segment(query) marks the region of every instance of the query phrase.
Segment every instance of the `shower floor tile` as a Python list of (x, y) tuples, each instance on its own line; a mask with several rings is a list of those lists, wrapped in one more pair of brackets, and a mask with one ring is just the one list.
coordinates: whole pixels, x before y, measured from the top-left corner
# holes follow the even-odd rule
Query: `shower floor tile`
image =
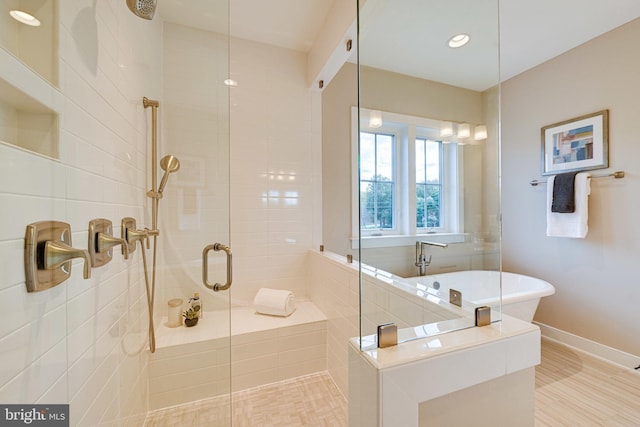
[[(328, 374), (323, 372), (233, 393), (232, 414), (234, 427), (328, 426), (335, 427), (347, 427), (347, 404)], [(229, 426), (228, 397), (219, 397), (151, 412), (147, 418), (145, 427), (167, 427), (177, 425), (199, 427)]]

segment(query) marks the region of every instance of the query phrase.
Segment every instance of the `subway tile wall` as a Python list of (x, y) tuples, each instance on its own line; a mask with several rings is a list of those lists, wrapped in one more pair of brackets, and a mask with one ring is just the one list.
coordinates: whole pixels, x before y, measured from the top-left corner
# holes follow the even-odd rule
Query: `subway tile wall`
[(352, 264), (347, 264), (345, 257), (328, 252), (321, 253), (314, 250), (309, 250), (309, 269), (312, 301), (327, 316), (327, 369), (343, 396), (348, 397), (348, 342), (350, 338), (359, 336), (359, 294), (358, 269)]
[(55, 288), (38, 293), (27, 293), (24, 282), (23, 249), (25, 228), (28, 223), (45, 220), (58, 220), (70, 223), (74, 247), (86, 248), (88, 221), (102, 216), (113, 221), (115, 236), (120, 234), (120, 218), (134, 216), (143, 227), (146, 223), (146, 166), (148, 131), (147, 112), (142, 108), (141, 97), (159, 98), (161, 91), (161, 75), (152, 71), (159, 69), (161, 56), (159, 40), (162, 32), (161, 21), (143, 22), (128, 11), (124, 2), (59, 1), (59, 49), (60, 89), (64, 102), (59, 121), (59, 162), (4, 144), (0, 144), (0, 257), (3, 261), (0, 291), (0, 403), (70, 403), (71, 423), (78, 426), (99, 424), (140, 425), (147, 411), (146, 311), (138, 250), (127, 262), (122, 259), (119, 249), (115, 249), (113, 262), (93, 270), (91, 279), (83, 280), (81, 262), (74, 260), (71, 279)]
[[(326, 323), (323, 319), (284, 327), (243, 333), (227, 338), (217, 338), (188, 344), (163, 347), (152, 355), (149, 369), (150, 381), (150, 410), (168, 407), (225, 394), (229, 391), (228, 386), (231, 382), (233, 392), (285, 380), (326, 370)], [(232, 366), (231, 372), (229, 368), (230, 362)]]
[[(221, 306), (220, 298), (214, 299), (201, 282), (200, 259), (203, 246), (217, 242), (228, 244), (233, 252), (233, 284), (230, 294), (235, 304), (249, 305), (260, 287), (290, 289), (300, 298), (308, 298), (307, 250), (317, 243), (321, 228), (320, 207), (321, 164), (320, 149), (320, 94), (309, 89), (306, 80), (306, 55), (300, 52), (234, 38), (229, 41), (221, 35), (173, 24), (164, 24), (164, 65), (163, 152), (179, 156), (182, 168), (171, 178), (161, 205), (161, 227), (172, 244), (163, 248), (166, 279), (161, 292), (163, 302), (171, 298), (187, 298), (199, 291), (206, 310)], [(222, 282), (226, 274), (222, 255), (211, 252), (209, 280)], [(222, 84), (229, 74), (238, 85), (230, 88)], [(223, 67), (229, 56), (229, 70)]]
[[(93, 270), (91, 280), (82, 279), (80, 261), (74, 261), (72, 278), (47, 292), (27, 294), (24, 286), (23, 239), (26, 224), (51, 219), (71, 223), (74, 246), (86, 248), (88, 221), (102, 216), (113, 221), (115, 236), (120, 234), (120, 218), (130, 215), (138, 220), (138, 227), (151, 226), (146, 192), (150, 184), (147, 174), (150, 134), (150, 112), (140, 105), (143, 96), (164, 101), (161, 75), (163, 26), (160, 20), (147, 22), (133, 16), (123, 3), (81, 1), (59, 1), (60, 90), (64, 102), (60, 119), (59, 162), (0, 143), (0, 199), (2, 224), (0, 228), (0, 256), (4, 259), (0, 286), (0, 403), (70, 403), (74, 425), (109, 423), (139, 425), (147, 410), (147, 397), (146, 304), (139, 249), (128, 261), (123, 260), (117, 247), (111, 264)], [(221, 141), (231, 133), (230, 182), (220, 184), (231, 188), (230, 211), (233, 218), (229, 241), (234, 252), (236, 274), (232, 296), (239, 303), (250, 302), (260, 287), (291, 289), (301, 298), (310, 296), (307, 251), (318, 244), (320, 233), (320, 94), (309, 90), (306, 83), (306, 54), (235, 39), (231, 41), (231, 74), (240, 84), (230, 91), (231, 127), (223, 125), (229, 118), (219, 117), (214, 132)], [(170, 126), (161, 142), (162, 155), (178, 147), (181, 141), (172, 138)], [(172, 210), (180, 198), (170, 181), (163, 209)], [(183, 208), (194, 200), (194, 194), (182, 194)], [(228, 175), (223, 163), (212, 166), (222, 176)], [(316, 370), (323, 362), (300, 368)], [(186, 227), (196, 218), (186, 216)], [(218, 215), (212, 205), (207, 214)], [(183, 168), (192, 160), (185, 156)]]
[(309, 248), (318, 244), (321, 226), (320, 208), (321, 158), (318, 154), (320, 145), (320, 93), (310, 91), (306, 81), (306, 54), (294, 51), (237, 39), (231, 39), (231, 77), (239, 83), (230, 90), (231, 130), (231, 241), (234, 252), (235, 283), (231, 293), (234, 301), (242, 304), (251, 303), (259, 288), (264, 287), (292, 290), (299, 297), (309, 297), (307, 254)]
[(408, 328), (430, 323), (456, 319), (458, 315), (431, 302), (390, 285), (384, 280), (363, 272), (362, 277), (362, 286), (359, 285), (359, 271), (356, 263), (347, 263), (345, 257), (334, 253), (309, 250), (309, 269), (312, 302), (327, 316), (327, 368), (332, 378), (344, 396), (349, 396), (348, 386), (349, 366), (349, 340), (355, 336), (376, 334), (378, 325), (390, 322), (396, 323), (399, 328)]
[[(163, 239), (159, 242), (161, 255), (159, 263), (163, 271), (158, 292), (158, 311), (166, 315), (167, 300), (181, 297), (185, 302), (198, 291), (205, 311), (228, 307), (229, 292), (213, 293), (202, 284), (202, 251), (205, 246), (218, 242), (229, 245), (229, 88), (222, 83), (228, 76), (228, 36), (165, 22), (163, 30), (163, 103), (159, 111), (162, 128), (158, 158), (174, 154), (180, 161), (180, 170), (170, 175), (160, 206), (159, 226)], [(212, 251), (209, 256), (209, 281), (224, 283), (226, 272), (223, 253)]]

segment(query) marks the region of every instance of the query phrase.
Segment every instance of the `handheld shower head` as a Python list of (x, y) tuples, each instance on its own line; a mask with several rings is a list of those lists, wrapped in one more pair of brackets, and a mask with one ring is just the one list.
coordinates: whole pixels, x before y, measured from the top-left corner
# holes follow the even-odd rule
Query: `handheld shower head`
[(160, 164), (161, 167), (165, 172), (162, 178), (159, 186), (157, 192), (161, 196), (166, 185), (170, 173), (177, 172), (180, 168), (180, 162), (177, 158), (172, 155), (167, 155), (161, 159)]
[(126, 0), (127, 5), (130, 10), (137, 16), (143, 19), (152, 20), (156, 9), (157, 0)]

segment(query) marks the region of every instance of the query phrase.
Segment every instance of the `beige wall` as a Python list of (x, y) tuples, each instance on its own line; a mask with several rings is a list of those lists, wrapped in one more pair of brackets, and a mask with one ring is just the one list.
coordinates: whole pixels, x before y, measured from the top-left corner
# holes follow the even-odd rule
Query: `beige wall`
[(361, 94), (361, 102), (364, 107), (403, 114), (442, 120), (448, 120), (458, 122), (481, 123), (482, 113), (481, 93), (474, 91), (427, 80), (367, 67), (361, 67)]
[[(556, 294), (542, 300), (535, 319), (545, 324), (629, 353), (640, 355), (640, 324), (639, 319), (640, 295), (638, 257), (640, 253), (640, 230), (635, 223), (640, 213), (640, 147), (637, 128), (640, 121), (640, 52), (636, 43), (640, 38), (640, 20), (636, 20), (505, 82), (502, 86), (502, 175), (503, 203), (503, 270), (525, 273), (547, 280), (557, 288)], [(627, 171), (624, 180), (603, 179), (593, 180), (589, 206), (589, 232), (585, 239), (545, 237), (545, 187), (529, 187), (528, 181), (540, 178), (540, 127), (596, 111), (609, 108), (610, 133), (609, 169), (597, 172)]]
[(486, 123), (488, 138), (478, 147), (482, 147), (482, 164), (481, 168), (482, 174), (482, 224), (480, 228), (482, 232), (482, 237), (486, 243), (500, 242), (500, 225), (499, 221), (500, 203), (500, 172), (499, 168), (500, 162), (499, 140), (500, 108), (500, 90), (499, 85), (482, 92), (483, 114), (482, 123)]
[[(347, 63), (323, 92), (322, 104), (323, 122), (323, 242), (326, 249), (340, 254), (355, 253), (350, 244), (352, 215), (358, 215), (351, 212), (351, 107), (357, 105), (357, 70), (355, 64)], [(486, 120), (497, 120), (497, 113), (487, 113), (492, 108), (497, 112), (497, 91), (482, 93), (372, 68), (361, 67), (361, 102), (364, 107), (408, 115), (461, 122), (482, 123)], [(483, 187), (484, 169), (488, 163), (497, 169), (496, 140), (493, 136), (493, 143), (464, 146), (465, 171), (464, 178), (465, 232), (481, 232), (485, 223), (494, 223), (498, 209), (497, 173), (493, 170)], [(394, 248), (376, 249), (363, 251), (362, 259), (366, 262), (388, 270), (399, 275), (410, 275), (416, 270), (413, 266), (414, 246)], [(434, 260), (448, 266), (457, 265), (459, 255), (466, 256), (466, 247), (448, 248), (446, 253), (434, 254)], [(490, 200), (489, 208), (483, 197), (486, 191), (495, 193)], [(489, 126), (489, 134), (497, 135), (497, 126)], [(485, 219), (489, 211), (494, 220)], [(493, 183), (493, 189), (489, 191), (488, 182)]]
[(351, 141), (351, 107), (357, 105), (357, 69), (355, 65), (347, 63), (322, 93), (322, 202), (323, 242), (326, 249), (342, 255), (352, 252), (349, 243), (349, 239), (351, 235)]

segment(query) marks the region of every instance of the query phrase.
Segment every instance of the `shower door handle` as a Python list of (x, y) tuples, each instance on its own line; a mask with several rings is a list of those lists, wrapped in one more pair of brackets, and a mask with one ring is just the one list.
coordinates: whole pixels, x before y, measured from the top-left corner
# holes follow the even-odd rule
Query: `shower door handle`
[[(215, 291), (221, 291), (229, 289), (232, 283), (232, 254), (229, 247), (220, 243), (215, 243), (215, 244), (206, 246), (203, 251), (202, 278), (203, 283), (206, 287)], [(226, 255), (226, 261), (227, 279), (225, 284), (216, 283), (212, 285), (208, 280), (208, 254), (211, 250), (218, 251), (223, 250)]]

